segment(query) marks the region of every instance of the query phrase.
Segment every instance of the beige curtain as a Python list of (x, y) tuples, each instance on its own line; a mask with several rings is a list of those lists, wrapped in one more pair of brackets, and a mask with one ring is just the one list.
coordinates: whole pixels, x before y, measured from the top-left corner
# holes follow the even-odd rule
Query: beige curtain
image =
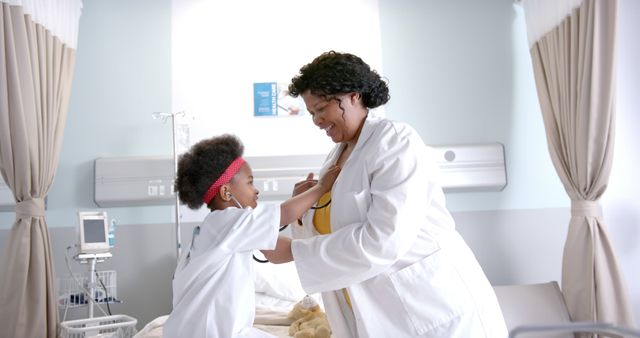
[(54, 178), (61, 146), (70, 93), (75, 55), (75, 51), (64, 44), (47, 29), (32, 19), (31, 15), (25, 13), (22, 7), (0, 2), (0, 173), (7, 184), (12, 190), (17, 203), (15, 220), (1, 256), (0, 287), (0, 336), (4, 338), (48, 337), (53, 338), (57, 336), (58, 316), (50, 240), (45, 217), (45, 198)]
[(617, 0), (585, 0), (575, 8), (554, 28), (542, 35), (530, 48), (539, 100), (542, 111), (550, 154), (557, 172), (571, 200), (571, 218), (564, 250), (562, 274), (562, 290), (573, 321), (603, 322), (630, 327), (634, 327), (624, 281), (619, 270), (615, 255), (605, 227), (599, 200), (606, 190), (612, 164), (615, 124), (615, 65), (614, 58), (616, 14)]

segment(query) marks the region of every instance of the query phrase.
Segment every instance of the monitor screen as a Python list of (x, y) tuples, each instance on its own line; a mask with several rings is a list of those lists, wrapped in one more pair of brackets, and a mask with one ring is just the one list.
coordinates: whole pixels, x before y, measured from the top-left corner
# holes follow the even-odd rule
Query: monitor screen
[(79, 212), (79, 245), (80, 253), (92, 254), (109, 252), (109, 248), (108, 233), (109, 231), (106, 212), (100, 211), (88, 211), (86, 212)]
[(83, 224), (84, 228), (84, 238), (86, 243), (101, 243), (106, 241), (104, 230), (104, 220), (100, 219), (85, 219)]

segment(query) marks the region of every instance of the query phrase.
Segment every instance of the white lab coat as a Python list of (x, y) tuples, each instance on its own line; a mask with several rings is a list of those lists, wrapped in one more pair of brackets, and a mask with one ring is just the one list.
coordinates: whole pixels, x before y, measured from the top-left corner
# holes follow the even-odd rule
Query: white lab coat
[(194, 237), (193, 243), (188, 260), (189, 250), (185, 250), (178, 264), (173, 281), (173, 309), (164, 326), (163, 332), (164, 338), (192, 337), (204, 338), (257, 337), (274, 337), (252, 327), (255, 314), (255, 291), (252, 252), (257, 249), (271, 249), (275, 248), (280, 220), (280, 205), (260, 205), (255, 209), (247, 208), (243, 209), (232, 207), (211, 212), (200, 227), (200, 233)]
[[(351, 337), (355, 326), (357, 337), (458, 337), (462, 338), (477, 337), (498, 338), (507, 336), (506, 326), (493, 289), (470, 249), (455, 229), (454, 221), (445, 206), (444, 194), (438, 182), (438, 169), (419, 135), (409, 125), (368, 116), (355, 147), (341, 171), (332, 189), (331, 215), (332, 235), (318, 235), (312, 224), (313, 211), (303, 217), (303, 226), (293, 225), (292, 251), (303, 289), (308, 293), (322, 292), (325, 307), (335, 338)], [(341, 292), (332, 292), (346, 287), (351, 301), (354, 323), (348, 324), (340, 309)], [(322, 171), (336, 162), (341, 145), (337, 145), (328, 156)]]

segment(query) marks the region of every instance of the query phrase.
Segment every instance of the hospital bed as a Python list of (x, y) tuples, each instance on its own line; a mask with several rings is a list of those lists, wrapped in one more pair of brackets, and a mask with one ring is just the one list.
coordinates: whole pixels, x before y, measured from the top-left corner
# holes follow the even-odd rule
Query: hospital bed
[[(297, 301), (302, 300), (306, 294), (301, 287), (294, 262), (283, 264), (262, 264), (254, 262), (255, 273), (256, 307), (254, 326), (277, 337), (289, 337), (288, 332), (292, 320), (286, 317)], [(134, 337), (139, 338), (162, 338), (162, 328), (169, 315), (165, 315), (156, 318), (145, 325)], [(321, 303), (320, 295), (311, 295), (317, 300)]]
[[(588, 332), (604, 334), (611, 334), (610, 337), (640, 338), (640, 332), (603, 323), (588, 323), (572, 322), (561, 291), (557, 282), (553, 281), (545, 283), (493, 286), (501, 307), (511, 338), (574, 338), (574, 332)], [(288, 330), (291, 320), (286, 316), (296, 302), (302, 299), (305, 295), (298, 278), (294, 263), (280, 264), (261, 264), (255, 263), (256, 314), (254, 326), (278, 337), (288, 337)], [(162, 326), (168, 316), (161, 316), (148, 323), (134, 338), (162, 338)], [(319, 295), (313, 295), (319, 301)]]
[[(256, 320), (254, 324), (254, 327), (280, 338), (289, 337), (288, 332), (289, 326), (291, 322), (286, 316), (287, 312), (285, 308), (271, 309), (258, 306), (256, 309)], [(157, 318), (150, 322), (140, 331), (133, 338), (163, 338), (163, 326), (169, 315), (165, 315)]]
[(575, 338), (574, 333), (589, 333), (604, 334), (609, 337), (640, 338), (640, 331), (634, 330), (606, 323), (572, 322), (561, 291), (557, 282), (552, 281), (546, 283), (515, 285), (493, 286), (500, 304), (503, 315), (509, 331), (509, 338)]

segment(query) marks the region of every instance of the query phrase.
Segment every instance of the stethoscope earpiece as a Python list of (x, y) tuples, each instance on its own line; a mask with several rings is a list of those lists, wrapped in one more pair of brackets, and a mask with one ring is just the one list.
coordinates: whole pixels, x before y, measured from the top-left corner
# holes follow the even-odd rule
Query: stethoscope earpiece
[(226, 192), (226, 194), (225, 195), (229, 197), (233, 200), (237, 207), (241, 209), (244, 208), (240, 203), (230, 192)]

